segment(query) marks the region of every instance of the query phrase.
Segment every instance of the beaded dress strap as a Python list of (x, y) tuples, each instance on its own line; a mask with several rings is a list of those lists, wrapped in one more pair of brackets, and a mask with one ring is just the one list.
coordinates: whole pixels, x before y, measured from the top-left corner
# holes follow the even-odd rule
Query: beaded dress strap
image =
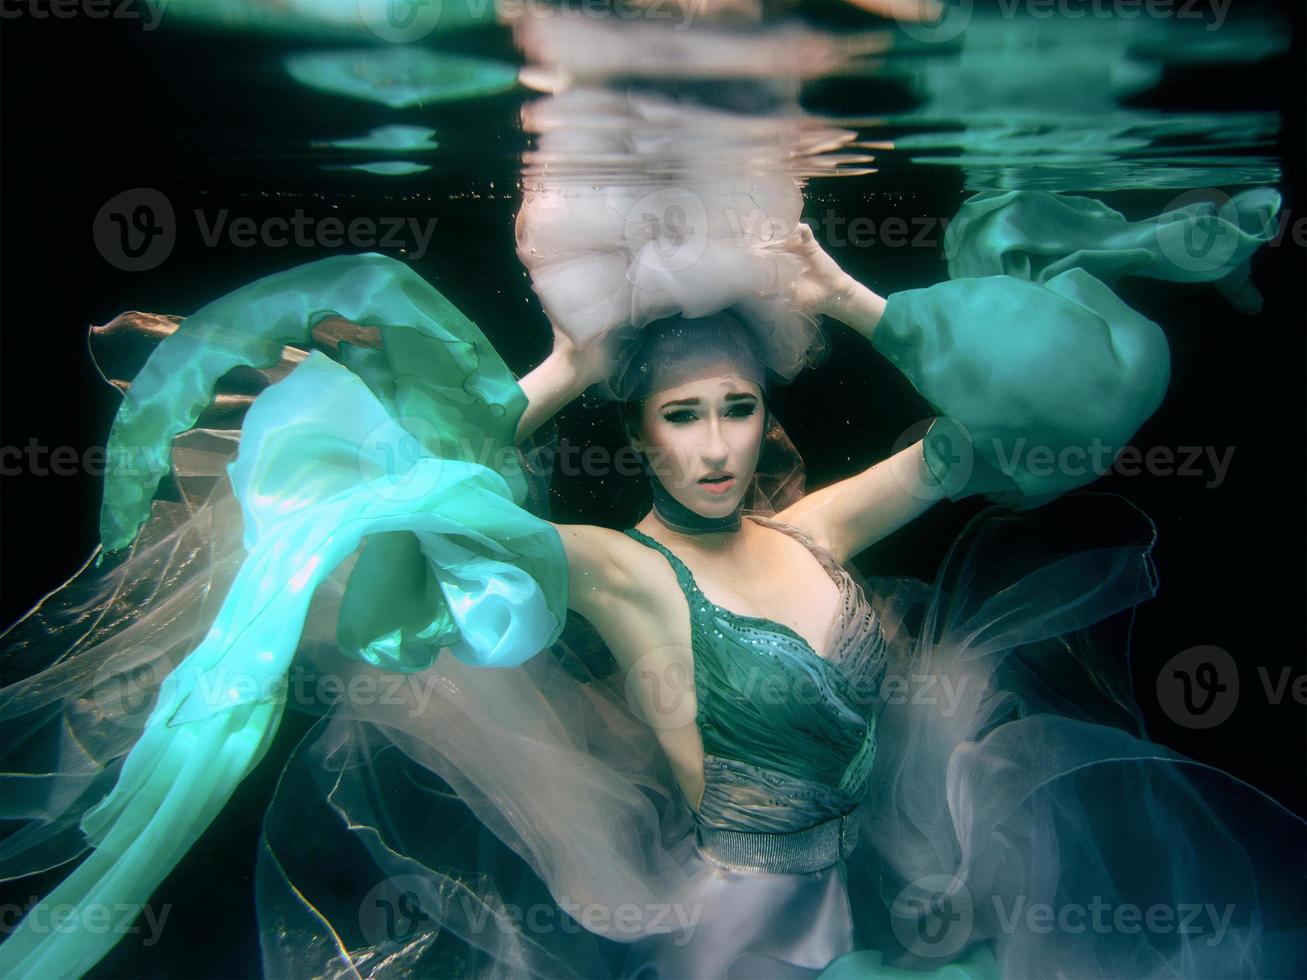
[(689, 568), (667, 547), (650, 536), (634, 528), (630, 528), (623, 532), (634, 539), (661, 553), (671, 565), (682, 590), (688, 597), (702, 594)]

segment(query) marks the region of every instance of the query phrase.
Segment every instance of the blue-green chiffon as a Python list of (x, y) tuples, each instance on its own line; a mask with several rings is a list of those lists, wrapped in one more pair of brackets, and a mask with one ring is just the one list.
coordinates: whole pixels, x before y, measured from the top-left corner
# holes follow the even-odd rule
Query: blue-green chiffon
[[(1035, 191), (978, 194), (967, 200), (947, 229), (950, 281), (890, 294), (872, 343), (909, 378), (939, 414), (923, 441), (927, 465), (953, 501), (974, 495), (1021, 510), (1037, 507), (1100, 476), (1162, 402), (1170, 379), (1169, 346), (1161, 327), (1126, 304), (1109, 286), (1125, 274), (1184, 282), (1215, 282), (1241, 312), (1257, 312), (1261, 297), (1248, 282), (1250, 257), (1277, 225), (1281, 196), (1271, 188), (1242, 191), (1219, 210), (1209, 201), (1185, 205), (1148, 220), (1133, 223), (1095, 199)], [(1196, 239), (1208, 247), (1195, 251)]]
[[(334, 315), (375, 331), (376, 344), (320, 347), (254, 401), (243, 421), (238, 455), (226, 470), (244, 520), (244, 561), (205, 640), (169, 675), (112, 791), (81, 817), (92, 852), (45, 900), (76, 907), (66, 932), (42, 934), (25, 918), (1, 947), (6, 977), (80, 976), (102, 958), (120, 936), (82, 925), (82, 909), (146, 902), (267, 750), (286, 703), (285, 681), (318, 583), (362, 546), (341, 603), (336, 639), (342, 653), (386, 671), (422, 672), (446, 649), (471, 666), (512, 667), (525, 663), (557, 639), (567, 612), (567, 568), (555, 529), (523, 508), (527, 485), (511, 440), (526, 400), (513, 376), (475, 325), (406, 265), (376, 254), (327, 258), (261, 279), (202, 307), (161, 343), (125, 395), (110, 437), (109, 460), (142, 459), (141, 468), (112, 468), (106, 477), (101, 526), (103, 555), (129, 546), (146, 520), (177, 436), (194, 426), (223, 375), (236, 366), (269, 367), (289, 345), (315, 347), (315, 328)], [(926, 441), (926, 461), (954, 500), (977, 493), (1019, 509), (1038, 506), (1096, 478), (1097, 472), (1035, 470), (1017, 443), (1062, 452), (1102, 443), (1119, 450), (1160, 405), (1170, 374), (1168, 347), (1159, 327), (1124, 304), (1100, 277), (1147, 269), (1140, 238), (1090, 200), (1020, 192), (968, 200), (956, 230), (951, 281), (892, 294), (873, 341), (940, 414)], [(1237, 279), (1248, 249), (1237, 257), (1190, 279)], [(828, 975), (847, 976), (851, 959)], [(1211, 220), (1197, 212), (1180, 221)]]
[(154, 485), (165, 470), (171, 438), (192, 425), (224, 372), (239, 364), (266, 366), (280, 358), (283, 343), (308, 341), (312, 326), (329, 313), (380, 329), (381, 349), (340, 348), (340, 364), (318, 350), (255, 400), (245, 416), (238, 456), (227, 470), (244, 518), (246, 557), (207, 637), (165, 680), (157, 702), (111, 793), (83, 815), (82, 828), (94, 850), (44, 901), (76, 906), (63, 934), (41, 933), (25, 918), (1, 947), (6, 977), (78, 976), (101, 958), (120, 936), (79, 925), (81, 909), (145, 902), (267, 750), (285, 705), (285, 679), (316, 586), (367, 538), (346, 592), (338, 632), (341, 650), (389, 671), (423, 671), (443, 648), (471, 664), (513, 667), (553, 642), (565, 621), (567, 577), (561, 544), (554, 528), (519, 507), (527, 489), (510, 442), (525, 401), (512, 376), (474, 325), (406, 266), (377, 254), (326, 259), (260, 280), (201, 309), (162, 342), (127, 394), (111, 434), (110, 449), (134, 446), (149, 465), (108, 474), (102, 524), (106, 549), (127, 543), (146, 516)]

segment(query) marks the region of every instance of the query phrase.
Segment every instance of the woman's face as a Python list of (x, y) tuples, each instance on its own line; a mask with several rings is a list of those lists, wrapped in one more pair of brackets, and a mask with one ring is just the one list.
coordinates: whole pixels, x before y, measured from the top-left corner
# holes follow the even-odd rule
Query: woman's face
[(659, 479), (673, 498), (703, 517), (723, 517), (732, 514), (750, 486), (758, 463), (764, 431), (764, 408), (758, 384), (728, 373), (690, 382), (654, 393), (642, 403), (640, 432), (631, 445), (646, 455)]

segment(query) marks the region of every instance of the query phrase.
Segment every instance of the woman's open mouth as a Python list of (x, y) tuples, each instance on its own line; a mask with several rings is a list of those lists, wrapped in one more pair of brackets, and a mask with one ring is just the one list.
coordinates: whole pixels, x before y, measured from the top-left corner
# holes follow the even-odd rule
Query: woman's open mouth
[(731, 473), (713, 475), (702, 478), (698, 481), (699, 485), (710, 493), (721, 494), (728, 492), (734, 485), (735, 479)]

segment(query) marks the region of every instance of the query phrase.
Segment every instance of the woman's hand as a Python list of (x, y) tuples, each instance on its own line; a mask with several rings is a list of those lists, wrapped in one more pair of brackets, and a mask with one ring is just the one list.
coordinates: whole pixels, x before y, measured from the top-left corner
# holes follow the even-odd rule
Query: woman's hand
[(811, 315), (831, 314), (841, 296), (848, 294), (856, 284), (822, 248), (807, 223), (798, 223), (783, 249), (799, 259), (802, 270), (790, 288), (790, 299), (796, 308)]
[(945, 9), (939, 0), (847, 0), (851, 5), (881, 16), (903, 22), (937, 22)]
[(791, 300), (799, 310), (812, 315), (825, 315), (842, 321), (870, 340), (885, 308), (885, 300), (845, 272), (820, 246), (807, 223), (799, 223), (785, 246), (786, 251), (798, 257), (802, 263), (802, 270), (790, 289)]
[(528, 405), (518, 424), (516, 439), (519, 443), (591, 385), (605, 379), (611, 370), (613, 360), (610, 343), (603, 341), (582, 347), (574, 344), (570, 338), (555, 326), (553, 350), (542, 363), (520, 380), (519, 384), (528, 400)]
[(607, 378), (613, 367), (612, 344), (604, 340), (582, 347), (575, 344), (569, 336), (554, 325), (553, 330), (553, 348), (550, 357), (566, 365), (569, 372), (582, 390)]

